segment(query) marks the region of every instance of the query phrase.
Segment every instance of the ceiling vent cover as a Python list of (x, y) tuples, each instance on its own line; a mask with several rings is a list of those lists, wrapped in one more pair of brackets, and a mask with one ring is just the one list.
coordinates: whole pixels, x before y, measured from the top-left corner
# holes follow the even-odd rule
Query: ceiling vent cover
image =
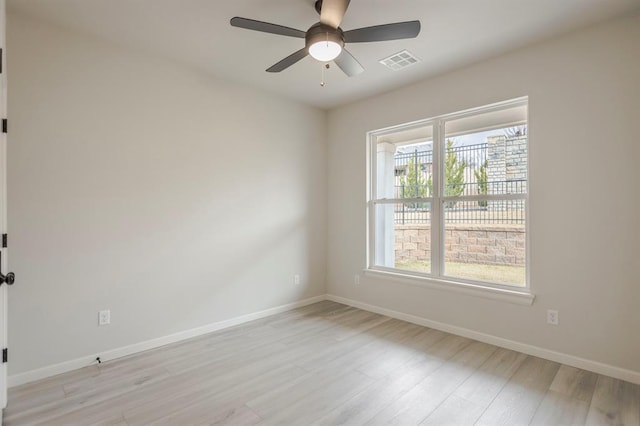
[(420, 59), (419, 59), (407, 50), (403, 50), (379, 61), (379, 62), (392, 70), (397, 71), (405, 68), (420, 62)]

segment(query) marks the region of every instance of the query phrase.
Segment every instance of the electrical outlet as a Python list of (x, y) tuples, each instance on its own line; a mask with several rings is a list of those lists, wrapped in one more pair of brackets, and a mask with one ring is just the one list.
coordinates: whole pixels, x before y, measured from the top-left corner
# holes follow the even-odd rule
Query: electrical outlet
[(103, 311), (99, 311), (99, 325), (101, 326), (110, 324), (110, 310), (101, 310)]
[(300, 276), (299, 274), (295, 274), (294, 277), (294, 285), (296, 286), (300, 285)]
[(547, 310), (547, 323), (551, 325), (559, 325), (559, 314), (558, 310), (553, 310), (549, 309), (551, 310)]
[(355, 274), (354, 279), (354, 285), (358, 286), (359, 284), (360, 286), (360, 276), (359, 274)]

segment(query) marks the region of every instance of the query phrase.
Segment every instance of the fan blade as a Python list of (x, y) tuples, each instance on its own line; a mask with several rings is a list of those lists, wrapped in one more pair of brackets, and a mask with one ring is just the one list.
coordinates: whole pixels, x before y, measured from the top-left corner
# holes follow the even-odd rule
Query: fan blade
[(361, 73), (365, 70), (360, 63), (345, 49), (343, 49), (341, 54), (334, 60), (335, 64), (348, 76), (351, 77)]
[(350, 0), (323, 0), (321, 9), (320, 20), (321, 23), (332, 27), (337, 29), (340, 25), (343, 19), (349, 5)]
[(308, 52), (306, 48), (303, 48), (287, 57), (269, 68), (265, 71), (274, 73), (282, 71), (293, 65), (307, 56)]
[(299, 30), (275, 24), (239, 17), (233, 17), (230, 22), (232, 26), (256, 31), (292, 37), (305, 38), (306, 34), (304, 31)]
[(417, 37), (420, 32), (421, 26), (420, 21), (412, 21), (388, 24), (362, 28), (344, 32), (344, 37), (345, 43), (372, 42), (413, 38)]

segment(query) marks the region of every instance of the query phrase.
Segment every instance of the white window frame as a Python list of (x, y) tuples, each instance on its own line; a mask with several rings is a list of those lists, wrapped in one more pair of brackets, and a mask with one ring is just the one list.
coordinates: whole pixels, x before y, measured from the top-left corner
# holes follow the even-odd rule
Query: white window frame
[[(531, 186), (530, 169), (530, 131), (528, 113), (528, 96), (507, 101), (408, 123), (371, 131), (367, 133), (367, 203), (366, 212), (367, 234), (367, 256), (365, 273), (408, 284), (447, 289), (529, 305), (533, 303), (534, 297), (531, 292), (530, 277), (530, 211), (529, 195)], [(442, 157), (446, 145), (445, 124), (450, 121), (485, 113), (503, 110), (519, 106), (527, 106), (527, 177), (526, 194), (481, 195), (448, 197), (443, 196), (444, 184), (444, 172), (442, 168)], [(445, 256), (443, 248), (445, 235), (444, 204), (453, 200), (458, 201), (501, 200), (525, 200), (525, 287), (474, 280), (444, 275)], [(407, 198), (375, 198), (377, 193), (377, 146), (381, 138), (403, 131), (427, 127), (432, 125), (432, 137), (433, 156), (432, 164), (433, 194), (429, 197)], [(392, 205), (410, 202), (431, 203), (431, 273), (426, 273), (375, 265), (376, 229), (376, 206), (388, 204)]]

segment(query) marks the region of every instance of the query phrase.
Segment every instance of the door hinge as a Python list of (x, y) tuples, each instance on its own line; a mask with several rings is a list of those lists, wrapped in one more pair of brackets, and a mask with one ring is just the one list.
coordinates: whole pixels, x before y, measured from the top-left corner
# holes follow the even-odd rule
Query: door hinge
[(8, 131), (8, 122), (6, 118), (3, 118), (2, 121), (2, 131), (3, 133), (7, 133)]
[(3, 54), (3, 50), (4, 49), (0, 48), (0, 75), (2, 72)]
[(7, 363), (8, 361), (8, 348), (4, 348), (2, 352), (2, 361), (3, 363)]
[(5, 232), (5, 234), (2, 234), (2, 248), (7, 248), (8, 246), (8, 236)]

